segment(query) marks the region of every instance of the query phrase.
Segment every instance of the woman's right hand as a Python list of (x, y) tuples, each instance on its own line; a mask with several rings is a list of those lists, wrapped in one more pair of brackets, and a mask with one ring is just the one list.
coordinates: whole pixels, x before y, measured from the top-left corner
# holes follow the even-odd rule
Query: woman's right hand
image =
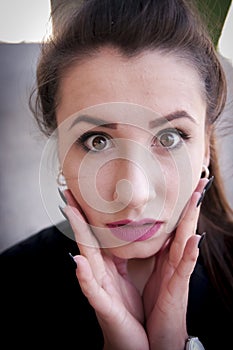
[[(81, 254), (74, 257), (77, 264), (76, 274), (81, 288), (84, 294), (95, 311), (104, 336), (104, 349), (107, 350), (145, 350), (149, 349), (147, 335), (143, 327), (144, 317), (143, 307), (141, 297), (138, 291), (130, 281), (127, 270), (127, 260), (120, 259), (107, 254), (105, 250), (100, 248), (97, 241), (88, 224), (82, 215), (74, 198), (68, 189), (65, 194), (68, 204), (64, 211), (68, 218), (75, 235), (75, 238)], [(81, 242), (88, 242), (88, 245)]]

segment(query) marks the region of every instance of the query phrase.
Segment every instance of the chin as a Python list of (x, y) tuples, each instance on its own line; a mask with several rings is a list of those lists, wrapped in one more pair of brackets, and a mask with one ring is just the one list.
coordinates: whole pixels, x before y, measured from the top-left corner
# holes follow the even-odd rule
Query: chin
[(161, 248), (163, 244), (152, 244), (151, 239), (149, 243), (149, 241), (145, 243), (146, 242), (136, 242), (130, 243), (126, 245), (121, 246), (112, 248), (108, 248), (107, 251), (108, 251), (115, 256), (124, 259), (146, 259), (156, 254)]

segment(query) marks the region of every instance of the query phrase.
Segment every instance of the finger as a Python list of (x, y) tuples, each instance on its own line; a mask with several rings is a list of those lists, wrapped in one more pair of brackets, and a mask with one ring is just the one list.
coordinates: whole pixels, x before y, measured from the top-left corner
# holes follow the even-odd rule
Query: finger
[(86, 246), (93, 247), (99, 247), (98, 241), (91, 230), (90, 226), (86, 221), (78, 209), (72, 206), (68, 205), (63, 210), (68, 218), (74, 232), (76, 240), (80, 247)]
[(90, 264), (92, 270), (98, 282), (101, 283), (106, 271), (104, 262), (98, 242), (91, 230), (90, 227), (82, 216), (78, 209), (70, 206), (64, 207), (64, 211), (68, 218), (71, 226), (73, 230), (75, 237), (77, 243), (81, 254), (86, 257)]
[(169, 294), (174, 299), (178, 300), (184, 296), (184, 292), (186, 289), (188, 293), (188, 287), (190, 278), (196, 264), (199, 253), (198, 243), (199, 243), (201, 236), (199, 235), (194, 235), (188, 239), (187, 243), (185, 247), (183, 255), (179, 263), (172, 276), (168, 285)]
[[(189, 238), (190, 236), (196, 232), (196, 229), (197, 219), (199, 215), (199, 207), (197, 207), (197, 203), (201, 195), (201, 193), (205, 186), (208, 181), (207, 179), (201, 179), (198, 184), (198, 185), (195, 190), (191, 197), (188, 205), (184, 215), (181, 220), (177, 228), (177, 234), (175, 238), (179, 239), (183, 237)], [(189, 229), (191, 225), (192, 233), (190, 233)]]
[(76, 202), (75, 198), (72, 193), (69, 189), (67, 189), (63, 191), (63, 195), (64, 195), (67, 201), (68, 205), (73, 206), (75, 207), (77, 204), (77, 200)]
[(189, 237), (195, 234), (196, 232), (197, 223), (199, 215), (199, 208), (196, 208), (196, 203), (199, 197), (199, 193), (194, 193), (189, 203), (185, 217), (182, 219), (177, 228), (176, 231), (173, 241), (172, 241), (169, 253), (169, 264), (175, 268), (177, 267), (183, 254), (186, 243)]
[(67, 190), (63, 191), (63, 195), (65, 196), (68, 206), (69, 205), (73, 207), (78, 209), (82, 216), (85, 220), (86, 222), (87, 220), (87, 219), (81, 207), (77, 201), (76, 200), (72, 193), (69, 189), (65, 189)]
[(200, 207), (197, 207), (197, 203), (201, 195), (202, 190), (208, 181), (207, 179), (201, 179), (199, 182), (197, 187), (192, 195), (187, 207), (186, 211), (178, 226), (173, 240), (171, 246), (169, 254), (169, 262), (172, 266), (176, 267), (178, 264), (183, 254), (185, 245), (187, 241), (192, 235), (196, 234), (197, 225), (200, 211)]
[(77, 265), (76, 274), (82, 291), (87, 298), (89, 302), (98, 314), (102, 317), (106, 317), (110, 311), (109, 307), (110, 303), (110, 299), (108, 295), (104, 289), (101, 284), (99, 284), (94, 273), (93, 272), (90, 264), (87, 258), (81, 255), (75, 255), (74, 259)]
[(85, 245), (97, 247), (99, 246), (98, 242), (96, 238), (93, 234), (85, 216), (83, 212), (75, 198), (70, 190), (68, 189), (63, 192), (68, 204), (68, 206), (62, 210), (66, 213), (66, 214), (72, 227), (73, 228), (76, 240), (80, 245)]
[(113, 257), (113, 261), (118, 272), (121, 276), (127, 279), (128, 279), (129, 275), (128, 277), (128, 260), (124, 259), (114, 256)]
[(208, 183), (209, 179), (205, 178), (201, 178), (198, 183), (196, 188), (194, 192), (199, 192), (201, 195), (201, 193), (203, 190), (206, 184)]

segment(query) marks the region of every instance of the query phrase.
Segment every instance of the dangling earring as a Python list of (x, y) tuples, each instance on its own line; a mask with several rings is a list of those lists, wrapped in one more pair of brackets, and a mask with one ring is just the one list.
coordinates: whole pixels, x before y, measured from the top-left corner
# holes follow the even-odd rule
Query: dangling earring
[(204, 178), (209, 178), (210, 173), (208, 168), (204, 163), (202, 167), (203, 171), (202, 169), (202, 173), (201, 177)]
[(61, 191), (65, 190), (67, 187), (66, 180), (63, 173), (62, 168), (60, 168), (58, 173), (56, 181), (57, 181), (58, 186)]

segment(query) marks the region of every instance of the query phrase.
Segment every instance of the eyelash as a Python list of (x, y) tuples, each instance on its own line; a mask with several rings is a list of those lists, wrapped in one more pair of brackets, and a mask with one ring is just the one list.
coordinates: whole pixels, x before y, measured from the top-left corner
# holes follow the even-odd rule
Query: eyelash
[[(177, 128), (168, 128), (170, 129), (166, 129), (159, 131), (159, 133), (154, 137), (155, 141), (153, 146), (157, 143), (155, 142), (159, 142), (159, 143), (158, 147), (165, 151), (169, 150), (173, 150), (177, 149), (182, 146), (184, 140), (185, 141), (189, 141), (187, 140), (191, 139), (191, 135), (184, 131)], [(174, 134), (178, 136), (180, 138), (177, 144), (174, 146), (167, 147), (163, 146), (159, 139), (159, 137), (165, 134), (169, 134), (169, 133), (174, 135)]]
[[(177, 149), (183, 144), (182, 140), (187, 141), (192, 137), (185, 131), (177, 128), (172, 128), (168, 129), (165, 129), (160, 131), (153, 139), (155, 142), (153, 140), (153, 147), (157, 141), (161, 144), (157, 147), (162, 147), (162, 150), (168, 150)], [(102, 136), (106, 138), (107, 140), (111, 140), (112, 138), (107, 133), (94, 131), (88, 131), (81, 135), (76, 141), (76, 145), (81, 146), (84, 151), (87, 152), (97, 153), (102, 151), (94, 150), (96, 151), (92, 150), (88, 147), (85, 144), (89, 138), (94, 137)], [(176, 146), (168, 147), (163, 147), (159, 140), (159, 136), (160, 136), (167, 133), (175, 134), (181, 138), (181, 139)]]
[(109, 140), (112, 138), (107, 134), (103, 132), (99, 132), (89, 131), (91, 132), (86, 132), (79, 137), (76, 141), (75, 143), (79, 146), (81, 146), (85, 152), (89, 152), (98, 153), (98, 151), (94, 151), (89, 149), (85, 144), (85, 142), (91, 137), (96, 136), (102, 136)]

